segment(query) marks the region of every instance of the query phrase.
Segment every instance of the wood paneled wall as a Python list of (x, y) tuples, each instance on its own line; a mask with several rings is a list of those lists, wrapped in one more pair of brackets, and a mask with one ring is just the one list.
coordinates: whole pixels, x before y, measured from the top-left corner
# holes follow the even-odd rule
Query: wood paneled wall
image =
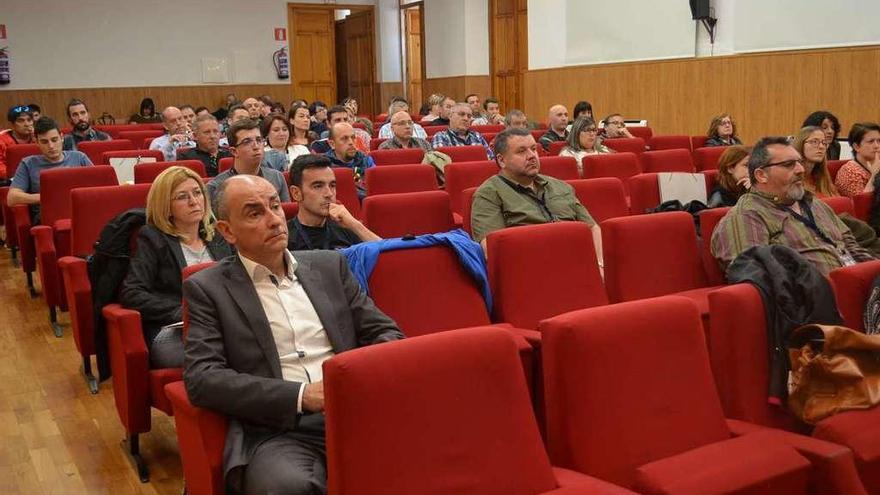
[(530, 71), (525, 76), (525, 112), (535, 120), (546, 120), (548, 107), (557, 103), (565, 104), (571, 110), (575, 102), (584, 99), (590, 101), (598, 119), (617, 111), (628, 118), (646, 118), (656, 134), (704, 135), (712, 117), (723, 112), (731, 112), (743, 141), (749, 144), (761, 136), (773, 134), (793, 135), (810, 112), (821, 109), (830, 110), (841, 120), (843, 136), (854, 122), (866, 120), (880, 121), (880, 107), (877, 103), (877, 92), (880, 87), (880, 46), (778, 52), (705, 58), (583, 66)]
[[(385, 82), (383, 83), (377, 83), (379, 95), (379, 99), (374, 113), (378, 114), (387, 112), (387, 111), (391, 98), (395, 96), (404, 96), (404, 91), (403, 82)], [(420, 103), (417, 103), (413, 111), (417, 113)]]
[[(424, 80), (423, 87), (423, 98), (427, 99), (431, 94), (438, 93), (450, 96), (459, 101), (463, 101), (466, 95), (472, 93), (479, 94), (483, 100), (490, 95), (490, 79), (489, 75), (477, 76), (466, 75), (462, 76), (439, 78), (429, 78)], [(506, 110), (506, 107), (502, 105), (502, 111)], [(424, 102), (419, 102), (419, 107)]]
[(57, 119), (62, 126), (67, 122), (66, 113), (66, 104), (73, 97), (86, 101), (93, 119), (98, 119), (104, 111), (116, 117), (116, 123), (126, 123), (130, 116), (138, 111), (141, 100), (145, 97), (152, 97), (159, 112), (164, 106), (188, 103), (195, 107), (206, 106), (212, 111), (225, 104), (225, 98), (228, 93), (234, 93), (241, 101), (247, 97), (267, 94), (279, 101), (287, 108), (293, 98), (290, 84), (278, 85), (261, 84), (255, 85), (192, 86), (158, 87), (100, 88), (78, 88), (8, 91), (0, 91), (0, 107), (2, 114), (0, 128), (8, 127), (5, 121), (6, 110), (13, 105), (35, 103), (41, 106), (44, 114)]

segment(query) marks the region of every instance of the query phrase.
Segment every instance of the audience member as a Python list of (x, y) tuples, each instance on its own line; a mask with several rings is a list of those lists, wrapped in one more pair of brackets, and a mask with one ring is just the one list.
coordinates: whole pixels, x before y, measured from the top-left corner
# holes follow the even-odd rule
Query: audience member
[(32, 117), (35, 122), (42, 116), (41, 108), (38, 104), (34, 103), (30, 103), (27, 105), (31, 110)]
[(46, 170), (62, 167), (80, 167), (93, 165), (88, 157), (79, 151), (63, 151), (63, 137), (56, 122), (49, 117), (43, 117), (34, 124), (34, 133), (36, 137), (36, 142), (41, 154), (26, 157), (20, 163), (12, 180), (6, 202), (10, 206), (21, 204), (29, 205), (33, 225), (40, 224), (40, 173)]
[(548, 130), (540, 139), (540, 144), (545, 151), (548, 151), (552, 142), (565, 141), (569, 134), (566, 128), (568, 124), (568, 112), (565, 106), (557, 104), (552, 106), (549, 110), (548, 117)]
[(577, 198), (572, 187), (563, 181), (548, 176), (540, 175), (540, 164), (536, 141), (527, 129), (511, 128), (500, 132), (495, 139), (496, 159), (500, 168), (500, 173), (485, 181), (474, 194), (471, 215), (471, 224), (474, 239), (483, 244), (487, 235), (494, 231), (514, 226), (546, 223), (560, 221), (582, 221), (591, 227), (600, 270), (603, 266), (600, 228)]
[(612, 150), (601, 144), (598, 138), (598, 129), (592, 118), (588, 117), (578, 117), (574, 122), (566, 140), (566, 144), (560, 152), (559, 156), (569, 156), (575, 158), (579, 172), (582, 176), (583, 170), (582, 159), (586, 156), (591, 155), (612, 153)]
[(261, 130), (262, 135), (266, 142), (266, 152), (274, 150), (282, 154), (285, 158), (285, 170), (289, 169), (289, 166), (297, 156), (311, 153), (305, 145), (297, 145), (291, 144), (291, 125), (287, 119), (283, 114), (272, 113), (263, 119)]
[(400, 110), (391, 115), (391, 121), (387, 125), (391, 127), (392, 137), (379, 145), (379, 149), (420, 148), (425, 151), (431, 151), (433, 146), (425, 139), (414, 136), (414, 127), (418, 125), (413, 122), (408, 111)]
[(439, 109), (439, 117), (430, 123), (429, 125), (436, 126), (446, 126), (450, 125), (450, 115), (452, 108), (456, 103), (456, 101), (450, 97), (446, 96), (444, 99)]
[(836, 177), (835, 184), (841, 195), (852, 197), (864, 192), (874, 192), (874, 179), (880, 170), (880, 124), (867, 122), (854, 124), (849, 132), (848, 141), (852, 148), (854, 157), (840, 168)]
[(272, 108), (275, 104), (274, 100), (268, 95), (263, 95), (258, 98), (259, 104), (259, 119), (260, 121), (267, 116), (272, 112)]
[(573, 109), (573, 113), (572, 118), (575, 120), (581, 117), (588, 117), (595, 120), (593, 113), (592, 105), (587, 101), (582, 100), (576, 103)]
[(78, 144), (84, 141), (106, 141), (112, 139), (110, 135), (101, 131), (94, 129), (91, 125), (90, 115), (86, 105), (83, 101), (76, 99), (71, 99), (67, 105), (67, 110), (68, 120), (72, 128), (71, 133), (64, 136), (63, 147), (64, 150), (76, 150)]
[(621, 114), (613, 113), (606, 117), (603, 121), (604, 138), (614, 139), (627, 138), (633, 138), (633, 136), (626, 127), (625, 121)]
[(472, 111), (475, 121), (484, 117), (483, 113), (483, 109), (479, 95), (473, 93), (465, 96), (464, 102), (468, 104)]
[[(338, 123), (352, 123), (351, 115), (348, 109), (342, 106), (335, 106), (328, 110), (328, 126), (331, 127)], [(354, 128), (355, 136), (355, 145), (357, 149), (363, 153), (368, 153), (370, 149), (371, 136), (362, 129)], [(328, 152), (331, 148), (328, 138), (329, 134), (329, 129), (326, 134), (322, 135), (322, 139), (313, 142), (311, 146), (311, 152), (318, 154), (323, 154)]]
[(151, 185), (146, 204), (146, 224), (140, 230), (137, 237), (137, 248), (131, 260), (128, 272), (121, 286), (119, 300), (124, 307), (139, 311), (144, 338), (148, 349), (151, 368), (181, 368), (184, 360), (184, 341), (182, 333), (182, 305), (182, 292), (181, 273), (185, 267), (209, 261), (218, 261), (234, 253), (222, 236), (215, 234), (215, 220), (206, 198), (205, 185), (197, 174), (188, 168), (176, 166), (164, 170)]
[(288, 113), (288, 118), (291, 128), (290, 144), (296, 146), (303, 146), (309, 153), (309, 145), (318, 137), (310, 130), (311, 126), (310, 113), (309, 108), (303, 104), (294, 104)]
[(327, 125), (327, 108), (326, 104), (320, 101), (314, 101), (309, 107), (309, 112), (311, 116), (311, 121), (310, 130), (319, 136), (328, 130)]
[(352, 169), (360, 200), (366, 196), (365, 175), (367, 169), (375, 166), (373, 158), (357, 149), (356, 144), (355, 129), (347, 122), (339, 122), (332, 125), (329, 132), (328, 142), (331, 148), (325, 155), (330, 159), (334, 167), (343, 167)]
[[(409, 113), (409, 106), (407, 101), (398, 99), (392, 102), (389, 106), (388, 113), (389, 121), (382, 126), (379, 131), (378, 136), (380, 138), (388, 139), (393, 137), (394, 133), (392, 128), (391, 117), (399, 112), (404, 112)], [(411, 119), (407, 119), (412, 123), (411, 130), (411, 134), (418, 138), (425, 139), (427, 138), (427, 134), (423, 127), (417, 123), (412, 122)]]
[(192, 126), (194, 121), (196, 117), (196, 113), (193, 106), (189, 104), (185, 104), (179, 107), (189, 130), (192, 130)]
[(228, 142), (227, 137), (225, 136), (228, 131), (229, 126), (236, 122), (251, 118), (249, 112), (240, 104), (235, 104), (229, 109), (225, 125), (221, 127), (221, 132), (224, 136), (220, 140), (220, 147), (228, 147)]
[[(362, 117), (358, 114), (359, 108), (358, 101), (352, 97), (348, 97), (343, 100), (342, 105), (349, 111), (351, 119), (349, 123), (353, 124), (358, 123), (363, 125), (368, 137), (371, 137), (373, 133), (373, 125), (371, 120)], [(368, 148), (365, 152), (369, 152)]]
[(195, 147), (177, 151), (177, 160), (199, 160), (205, 165), (206, 174), (210, 177), (215, 177), (219, 172), (219, 160), (233, 156), (228, 149), (219, 147), (221, 135), (218, 122), (212, 114), (199, 115), (194, 122), (193, 136), (195, 141)]
[(6, 160), (6, 151), (9, 146), (20, 144), (30, 144), (35, 142), (34, 133), (34, 120), (32, 116), (31, 109), (27, 106), (22, 105), (11, 107), (7, 114), (7, 120), (12, 125), (11, 129), (0, 131), (0, 184), (8, 178), (8, 174)]
[(446, 146), (459, 146), (480, 145), (484, 147), (489, 160), (494, 159), (495, 155), (485, 138), (478, 132), (470, 129), (472, 118), (471, 110), (469, 105), (465, 103), (457, 103), (451, 107), (449, 111), (450, 121), (448, 129), (437, 133), (433, 136), (432, 145), (435, 148)]
[(838, 160), (840, 156), (841, 145), (837, 140), (841, 127), (839, 120), (831, 113), (827, 111), (817, 111), (810, 114), (804, 121), (802, 127), (814, 126), (819, 127), (823, 130), (827, 147), (826, 153), (828, 160)]
[(712, 253), (724, 270), (741, 253), (754, 246), (784, 245), (798, 252), (825, 275), (836, 268), (874, 259), (867, 251), (860, 247), (849, 229), (823, 201), (817, 200), (804, 188), (804, 169), (801, 156), (785, 137), (765, 137), (758, 141), (749, 157), (748, 166), (751, 188), (724, 217), (716, 228), (711, 239)]
[(742, 195), (749, 191), (751, 184), (749, 177), (748, 162), (752, 148), (740, 145), (733, 145), (724, 150), (719, 159), (718, 166), (717, 184), (710, 195), (707, 204), (709, 208), (726, 207), (733, 207)]
[(210, 110), (206, 107), (205, 106), (201, 106), (194, 109), (197, 118), (198, 117), (204, 115), (209, 115), (211, 114)]
[(132, 115), (129, 119), (129, 123), (134, 124), (157, 123), (161, 122), (161, 117), (157, 114), (154, 102), (151, 98), (147, 97), (142, 99), (138, 113)]
[(248, 111), (250, 118), (259, 121), (262, 117), (262, 112), (263, 104), (257, 99), (253, 97), (248, 97), (243, 101), (242, 106)]
[(503, 125), (505, 116), (500, 113), (500, 104), (497, 98), (489, 97), (483, 102), (483, 109), (484, 111), (482, 115), (474, 120), (473, 125)]
[(803, 159), (804, 175), (804, 187), (816, 197), (822, 198), (839, 195), (828, 170), (826, 149), (827, 145), (825, 132), (820, 127), (808, 126), (801, 129), (795, 139), (794, 146)]
[(255, 120), (248, 118), (236, 122), (231, 125), (227, 135), (229, 142), (229, 148), (234, 158), (234, 163), (230, 169), (220, 173), (207, 184), (207, 188), (214, 210), (216, 211), (217, 198), (215, 193), (223, 182), (236, 175), (254, 175), (262, 177), (275, 187), (281, 200), (286, 202), (290, 200), (288, 190), (281, 172), (265, 164), (264, 157), (265, 153), (264, 148), (265, 141), (260, 132), (259, 125)]
[(511, 109), (504, 118), (503, 124), (508, 128), (518, 128), (529, 129), (529, 123), (527, 117), (524, 112), (518, 109)]
[(742, 144), (740, 139), (737, 136), (737, 132), (735, 123), (730, 115), (725, 113), (714, 117), (710, 123), (707, 133), (708, 138), (704, 146), (708, 147), (715, 146), (725, 146)]
[(192, 147), (196, 145), (192, 140), (192, 136), (182, 112), (177, 108), (172, 106), (164, 109), (162, 113), (162, 122), (166, 132), (165, 134), (154, 139), (151, 143), (149, 149), (162, 151), (166, 161), (174, 161), (176, 156), (177, 149), (183, 147)]
[(283, 105), (279, 102), (275, 101), (273, 104), (270, 108), (270, 113), (272, 113), (285, 114), (285, 110)]
[(394, 322), (378, 309), (351, 273), (343, 255), (330, 251), (304, 251), (291, 254), (287, 249), (288, 233), (277, 192), (272, 185), (257, 177), (243, 176), (227, 181), (218, 192), (218, 230), (239, 253), (190, 277), (182, 284), (189, 315), (183, 377), (191, 403), (231, 418), (224, 448), (223, 472), (225, 484), (238, 493), (326, 493), (326, 469), (324, 433), (324, 400), (322, 363), (334, 355), (357, 347), (404, 338)]
[(426, 106), (428, 107), (428, 111), (419, 111), (424, 115), (420, 123), (427, 125), (432, 125), (433, 122), (441, 117), (441, 111), (443, 103), (447, 96), (440, 94), (433, 94), (426, 100)]
[(299, 156), (290, 167), (290, 195), (299, 205), (297, 216), (287, 223), (289, 235), (288, 250), (340, 249), (365, 241), (379, 240), (380, 238), (368, 229), (348, 211), (344, 205), (337, 203), (336, 192), (336, 178), (331, 166), (331, 161), (325, 156), (315, 155)]

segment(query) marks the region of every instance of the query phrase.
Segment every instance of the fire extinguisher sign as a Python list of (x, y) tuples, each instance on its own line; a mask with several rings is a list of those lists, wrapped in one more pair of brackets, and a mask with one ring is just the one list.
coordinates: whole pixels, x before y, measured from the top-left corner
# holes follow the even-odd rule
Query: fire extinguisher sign
[(287, 37), (286, 36), (286, 28), (274, 28), (274, 35), (275, 41), (286, 41)]

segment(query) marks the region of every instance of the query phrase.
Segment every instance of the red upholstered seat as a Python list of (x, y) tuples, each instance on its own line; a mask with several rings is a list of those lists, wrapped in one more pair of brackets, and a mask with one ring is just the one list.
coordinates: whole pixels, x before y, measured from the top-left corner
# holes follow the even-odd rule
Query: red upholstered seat
[(876, 407), (870, 410), (860, 411), (852, 411), (835, 415), (824, 420), (817, 425), (813, 433), (813, 437), (850, 447), (853, 451), (862, 481), (872, 494), (880, 493), (880, 408)]
[[(0, 190), (0, 212), (2, 212), (2, 223), (6, 229), (5, 245), (12, 250), (12, 257), (15, 261), (20, 247), (18, 230), (13, 207), (8, 206), (7, 201), (9, 186), (2, 186)], [(9, 179), (13, 177), (22, 159), (28, 156), (40, 154), (39, 147), (35, 144), (17, 144), (6, 147), (6, 172)], [(30, 264), (24, 271), (29, 274), (33, 272), (35, 263), (32, 246), (29, 245), (29, 260), (22, 260), (22, 269), (26, 263)], [(27, 214), (27, 206), (21, 206), (17, 209), (22, 210), (21, 216)], [(28, 214), (21, 218), (29, 218)]]
[(157, 138), (165, 134), (165, 131), (161, 130), (151, 130), (139, 130), (123, 131), (119, 132), (119, 138), (129, 140), (133, 143), (140, 149), (148, 149), (147, 140), (151, 140)]
[(365, 175), (367, 192), (367, 196), (396, 193), (405, 193), (425, 191), (436, 191), (438, 187), (436, 176), (436, 169), (432, 166), (425, 164), (410, 164), (384, 167), (374, 167), (367, 169)]
[(560, 156), (546, 156), (540, 158), (540, 174), (552, 177), (561, 180), (575, 180), (580, 178), (580, 174), (577, 167), (576, 159), (572, 157)]
[(100, 164), (109, 165), (112, 158), (153, 158), (157, 162), (164, 162), (164, 154), (159, 150), (139, 149), (141, 150), (133, 150), (111, 151), (103, 152), (101, 155), (101, 160)]
[(709, 285), (720, 285), (724, 284), (725, 278), (722, 272), (719, 264), (712, 254), (711, 249), (711, 239), (715, 228), (730, 209), (725, 207), (705, 210), (699, 213), (700, 221), (701, 253), (703, 264), (707, 277), (707, 281)]
[(294, 202), (282, 202), (281, 205), (285, 215), (285, 219), (289, 221), (290, 220), (297, 216), (298, 211), (299, 207), (298, 208), (298, 203)]
[(828, 170), (831, 177), (832, 181), (836, 180), (836, 177), (839, 171), (845, 163), (846, 163), (850, 160), (829, 160), (827, 163)]
[(690, 137), (685, 135), (658, 135), (656, 136), (652, 136), (648, 141), (648, 146), (652, 151), (672, 149), (684, 149), (690, 151), (691, 147)]
[(653, 131), (651, 127), (647, 126), (628, 126), (627, 128), (633, 136), (635, 138), (640, 138), (647, 142), (653, 137)]
[(465, 189), (462, 193), (462, 197), (461, 226), (468, 234), (472, 234), (471, 221), (473, 198), (478, 188), (476, 187), (472, 187)]
[(366, 226), (379, 237), (386, 238), (401, 237), (407, 235), (418, 235), (430, 233), (446, 232), (455, 228), (448, 193), (436, 190), (419, 192), (394, 194), (384, 194), (376, 196), (368, 196), (363, 203), (362, 218)]
[(485, 125), (473, 125), (470, 129), (475, 131), (481, 134), (492, 133), (499, 133), (506, 129), (503, 124), (487, 124)]
[(691, 136), (691, 147), (694, 151), (698, 148), (704, 147), (706, 142), (707, 142), (708, 138), (707, 136)]
[(180, 166), (188, 168), (193, 171), (201, 177), (206, 177), (206, 172), (204, 164), (198, 160), (181, 160), (177, 161), (148, 163), (141, 163), (134, 166), (134, 184), (148, 183), (152, 183), (160, 173), (173, 166)]
[(595, 221), (601, 222), (607, 219), (630, 215), (622, 180), (612, 177), (604, 178), (588, 179), (565, 181), (573, 187), (578, 199), (586, 208)]
[(695, 171), (690, 151), (685, 149), (668, 149), (656, 151), (648, 151), (642, 154), (640, 158), (644, 172), (648, 173), (657, 172), (682, 172), (691, 173)]
[(579, 222), (561, 222), (509, 228), (493, 232), (487, 236), (487, 252), (488, 268), (494, 303), (493, 317), (495, 321), (508, 323), (521, 328), (536, 329), (541, 320), (569, 311), (608, 304), (607, 298), (597, 262), (591, 230), (586, 224)]
[(483, 161), (451, 163), (445, 167), (445, 189), (450, 194), (451, 206), (454, 213), (462, 214), (462, 191), (472, 187), (478, 187), (489, 178), (497, 174), (499, 169), (494, 162), (486, 160), (481, 160)]
[(692, 302), (679, 297), (670, 296), (570, 312), (542, 322), (548, 448), (552, 463), (645, 493), (808, 493), (808, 485), (822, 493), (850, 493), (842, 488), (851, 488), (828, 466), (851, 454), (845, 449), (797, 435), (725, 420), (711, 373), (699, 312)]
[(639, 155), (645, 152), (646, 147), (645, 140), (641, 138), (635, 137), (633, 138), (621, 138), (605, 139), (602, 144), (617, 152), (630, 152)]
[(77, 149), (88, 156), (93, 164), (100, 164), (102, 159), (102, 153), (109, 151), (118, 151), (139, 149), (129, 139), (115, 139), (107, 141), (85, 141), (78, 144)]
[[(558, 479), (548, 460), (529, 402), (529, 396), (517, 359), (517, 346), (511, 335), (491, 326), (436, 334), (353, 350), (338, 355), (325, 363), (328, 485), (330, 495), (357, 493), (363, 495), (418, 493), (477, 495), (586, 494), (627, 493), (619, 488), (568, 471)], [(394, 460), (394, 475), (387, 473), (389, 458)]]
[(855, 212), (855, 216), (861, 220), (868, 222), (870, 218), (871, 209), (873, 204), (874, 196), (874, 191), (870, 192), (866, 192), (859, 194), (852, 198), (854, 203)]
[(728, 148), (724, 146), (718, 146), (714, 147), (695, 147), (693, 153), (693, 161), (697, 171), (712, 170), (717, 170), (720, 157), (726, 150)]
[(234, 163), (234, 157), (227, 157), (225, 158), (221, 158), (218, 163), (218, 173), (224, 172), (230, 169)]
[(856, 213), (853, 200), (852, 198), (844, 196), (831, 196), (829, 197), (819, 198), (834, 210), (835, 213), (839, 215), (845, 213), (856, 216)]
[(443, 131), (447, 129), (447, 126), (441, 126), (422, 126), (425, 130), (428, 137), (429, 138), (434, 137), (432, 136), (438, 132), (439, 132)]
[[(657, 173), (646, 173), (631, 177), (627, 181), (630, 194), (630, 211), (632, 215), (642, 215), (655, 208), (660, 204), (661, 200)], [(710, 184), (714, 182), (714, 176), (703, 174), (708, 198), (710, 191)], [(667, 150), (670, 151), (680, 151), (678, 150)]]
[(585, 156), (582, 160), (583, 168), (583, 178), (588, 179), (592, 178), (613, 177), (620, 179), (623, 183), (627, 196), (630, 194), (626, 182), (627, 178), (640, 174), (642, 170), (636, 154), (627, 152), (610, 154), (594, 155)]
[(445, 146), (437, 147), (436, 151), (444, 153), (450, 156), (453, 162), (464, 162), (488, 160), (488, 156), (484, 147), (480, 145), (471, 145), (467, 146)]
[(359, 218), (361, 215), (361, 203), (358, 197), (357, 190), (354, 180), (354, 174), (352, 170), (348, 168), (338, 167), (334, 167), (333, 170), (337, 182), (336, 187), (337, 203), (343, 204), (354, 217)]
[(105, 125), (101, 124), (97, 124), (92, 127), (107, 133), (114, 139), (120, 139), (120, 133), (126, 131), (153, 130), (163, 130), (164, 128), (161, 123), (151, 123), (147, 124), (109, 124)]
[[(407, 149), (402, 149), (380, 150), (371, 151), (370, 155), (377, 166), (386, 165), (413, 164), (421, 163), (424, 157), (424, 151), (419, 148), (411, 148)], [(377, 141), (374, 138), (371, 143)]]
[(845, 326), (865, 332), (864, 323), (864, 312), (873, 282), (880, 273), (880, 260), (860, 263), (851, 266), (839, 268), (832, 271), (829, 276), (834, 290), (839, 310), (844, 319)]
[(547, 153), (549, 156), (558, 156), (561, 151), (568, 143), (565, 141), (555, 141), (551, 142)]

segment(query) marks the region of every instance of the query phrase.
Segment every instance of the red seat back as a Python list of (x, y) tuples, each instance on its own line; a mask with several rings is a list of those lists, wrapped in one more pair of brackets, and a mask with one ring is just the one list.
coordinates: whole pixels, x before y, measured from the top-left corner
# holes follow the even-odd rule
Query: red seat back
[(218, 163), (218, 174), (224, 172), (228, 170), (233, 167), (234, 161), (234, 157), (227, 157), (225, 158), (221, 158)]
[(462, 229), (466, 231), (468, 234), (472, 234), (471, 223), (471, 216), (473, 200), (477, 187), (471, 187), (462, 191), (461, 198), (462, 208), (461, 212), (462, 222)]
[(723, 146), (719, 146), (715, 147), (703, 147), (694, 149), (693, 154), (693, 159), (696, 170), (701, 171), (714, 170), (718, 170), (718, 163), (721, 155), (726, 151), (727, 147)]
[(166, 132), (159, 130), (133, 130), (129, 131), (125, 131), (119, 132), (119, 139), (128, 139), (140, 149), (147, 149), (148, 147), (147, 140), (151, 140), (162, 136)]
[(436, 151), (444, 153), (450, 156), (453, 162), (458, 162), (479, 161), (488, 160), (488, 156), (484, 147), (480, 145), (470, 145), (468, 146), (443, 146), (436, 148)]
[(294, 202), (282, 202), (281, 205), (285, 215), (285, 219), (289, 221), (296, 217), (298, 212), (299, 206), (298, 208), (298, 203)]
[(370, 148), (371, 152), (379, 149), (380, 145), (385, 142), (388, 138), (380, 138), (376, 136), (375, 136), (371, 138), (370, 144)]
[[(630, 194), (630, 211), (632, 215), (639, 215), (644, 214), (649, 210), (655, 208), (660, 204), (661, 200), (657, 173), (645, 173), (629, 178), (628, 183)], [(714, 184), (714, 176), (702, 174), (705, 182), (708, 198), (710, 184)]]
[(640, 138), (647, 142), (653, 137), (653, 131), (651, 127), (645, 126), (629, 126), (626, 128), (634, 138)]
[(465, 271), (452, 249), (444, 246), (385, 251), (381, 254), (369, 280), (369, 290), (376, 305), (397, 323), (404, 334), (410, 337), (446, 330), (490, 324), (486, 303), (473, 278)]
[(471, 130), (473, 130), (481, 134), (490, 133), (499, 133), (505, 130), (505, 126), (501, 124), (488, 124), (486, 125), (475, 125), (471, 126)]
[(870, 218), (875, 193), (873, 192), (864, 192), (859, 194), (852, 198), (854, 203), (855, 212), (855, 216), (863, 221), (868, 222)]
[(71, 191), (71, 254), (75, 256), (86, 256), (92, 253), (94, 244), (105, 225), (115, 216), (131, 208), (145, 207), (147, 195), (151, 184), (139, 184), (137, 185), (121, 185), (97, 187), (79, 188)]
[(474, 162), (468, 162), (450, 163), (445, 168), (445, 187), (450, 196), (452, 211), (458, 213), (462, 213), (462, 193), (465, 189), (479, 186), (488, 179), (497, 174), (499, 170), (498, 166), (494, 162), (486, 160)]
[(74, 188), (117, 185), (118, 181), (115, 171), (112, 167), (104, 166), (89, 166), (87, 167), (62, 167), (41, 171), (40, 176), (40, 189), (41, 221), (43, 225), (53, 226), (58, 220), (71, 218), (71, 192)]
[(120, 133), (127, 131), (159, 130), (164, 130), (162, 124), (151, 123), (149, 124), (117, 124), (103, 125), (99, 124), (92, 126), (96, 129), (107, 133), (114, 139), (120, 139)]
[(431, 233), (446, 232), (455, 228), (448, 193), (441, 191), (430, 191), (395, 194), (384, 194), (376, 196), (369, 196), (364, 200), (362, 217), (366, 226), (379, 237), (390, 238)]
[(691, 136), (691, 148), (694, 150), (705, 146), (705, 144), (708, 140), (708, 137), (704, 135), (705, 136)]
[(357, 193), (357, 189), (354, 180), (354, 173), (351, 169), (343, 167), (332, 167), (337, 181), (336, 188), (337, 203), (343, 204), (354, 217), (359, 218), (361, 214), (361, 203)]
[(836, 177), (839, 171), (845, 163), (846, 163), (850, 160), (827, 160), (827, 166), (832, 182), (836, 180)]
[(696, 232), (692, 216), (685, 212), (667, 212), (648, 215), (639, 215), (609, 219), (602, 223), (602, 230), (606, 288), (611, 303), (653, 297), (707, 286), (707, 280), (697, 248)]
[(552, 177), (561, 180), (575, 180), (580, 178), (576, 160), (575, 158), (566, 156), (545, 156), (540, 158), (540, 174)]
[(424, 164), (413, 164), (382, 167), (373, 167), (366, 170), (365, 178), (368, 195), (376, 195), (394, 193), (402, 193), (437, 190), (436, 169), (432, 166)]
[(623, 182), (625, 191), (629, 194), (627, 183), (628, 178), (641, 173), (641, 168), (636, 154), (627, 152), (619, 153), (592, 155), (585, 156), (582, 160), (583, 168), (583, 178), (588, 179), (592, 178), (613, 177), (617, 178)]
[(568, 145), (567, 141), (555, 141), (551, 142), (547, 151), (547, 154), (553, 156), (559, 155), (563, 148)]
[(410, 148), (408, 149), (376, 150), (371, 152), (369, 156), (373, 157), (374, 161), (377, 166), (384, 165), (415, 164), (421, 163), (424, 157), (424, 151), (419, 148)]
[[(556, 492), (557, 483), (545, 452), (532, 410), (515, 342), (507, 332), (490, 327), (456, 331), (393, 342), (340, 354), (325, 363), (328, 484), (331, 495), (356, 493), (362, 495), (433, 493), (469, 495), (531, 495)], [(395, 459), (395, 475), (390, 477), (386, 471), (389, 454)]]
[(834, 289), (839, 310), (847, 327), (865, 332), (864, 323), (864, 315), (873, 282), (880, 273), (880, 260), (860, 263), (854, 265), (833, 270), (829, 275)]
[(17, 144), (6, 147), (6, 169), (7, 177), (11, 180), (14, 176), (16, 170), (21, 161), (26, 157), (33, 155), (39, 155), (41, 152), (37, 144)]
[(630, 215), (623, 184), (619, 179), (611, 177), (604, 178), (573, 180), (567, 182), (574, 188), (577, 198), (587, 209), (596, 222), (601, 222), (607, 219), (626, 216)]
[(223, 455), (228, 425), (228, 421), (226, 417), (210, 410), (193, 406), (189, 400), (183, 380), (165, 385), (165, 393), (172, 404), (183, 472), (187, 485), (187, 491), (193, 495), (222, 494), (226, 491), (223, 475)]
[(140, 150), (109, 151), (101, 153), (101, 160), (99, 164), (110, 165), (110, 158), (154, 158), (156, 162), (160, 162), (164, 161), (164, 154), (159, 150), (154, 150), (142, 149)]
[(204, 164), (198, 160), (182, 160), (178, 161), (163, 162), (147, 163), (141, 163), (134, 166), (134, 184), (152, 183), (162, 172), (171, 167), (176, 166), (181, 166), (192, 170), (201, 177), (206, 177), (206, 172)]
[(487, 237), (487, 259), (494, 304), (493, 315), (495, 321), (509, 323), (518, 328), (536, 329), (541, 320), (573, 310), (608, 304), (607, 298), (599, 270), (590, 228), (582, 222), (559, 222), (502, 229), (491, 233)]
[(648, 151), (641, 155), (641, 160), (643, 171), (648, 173), (655, 172), (680, 172), (693, 173), (695, 170), (690, 151), (683, 149), (666, 149), (668, 150)]
[(711, 286), (724, 284), (725, 278), (718, 262), (712, 254), (711, 247), (711, 239), (717, 225), (731, 208), (715, 208), (702, 211), (699, 215), (700, 219), (701, 255), (704, 267), (707, 277), (707, 283)]
[(844, 213), (847, 213), (855, 217), (856, 213), (853, 198), (842, 196), (832, 196), (830, 197), (818, 198), (832, 208), (836, 214), (840, 215)]
[(447, 126), (441, 126), (443, 125), (439, 126), (423, 126), (424, 130), (425, 130), (427, 135), (430, 139), (433, 135), (439, 132), (443, 131), (447, 129)]
[(646, 147), (645, 140), (641, 138), (615, 138), (611, 139), (605, 139), (602, 144), (617, 152), (630, 152), (638, 155), (644, 152)]
[(85, 141), (78, 144), (77, 149), (88, 156), (94, 165), (102, 162), (102, 153), (109, 151), (116, 151), (137, 149), (129, 139), (118, 139), (117, 140), (101, 141)]
[(624, 486), (633, 486), (637, 468), (651, 462), (730, 438), (711, 372), (699, 310), (693, 302), (684, 298), (671, 296), (581, 310), (558, 316), (541, 323), (547, 418), (547, 444), (553, 463)]
[(653, 136), (648, 140), (648, 146), (652, 151), (672, 149), (684, 149), (690, 151), (691, 149), (691, 141), (689, 136), (683, 135), (659, 135)]

